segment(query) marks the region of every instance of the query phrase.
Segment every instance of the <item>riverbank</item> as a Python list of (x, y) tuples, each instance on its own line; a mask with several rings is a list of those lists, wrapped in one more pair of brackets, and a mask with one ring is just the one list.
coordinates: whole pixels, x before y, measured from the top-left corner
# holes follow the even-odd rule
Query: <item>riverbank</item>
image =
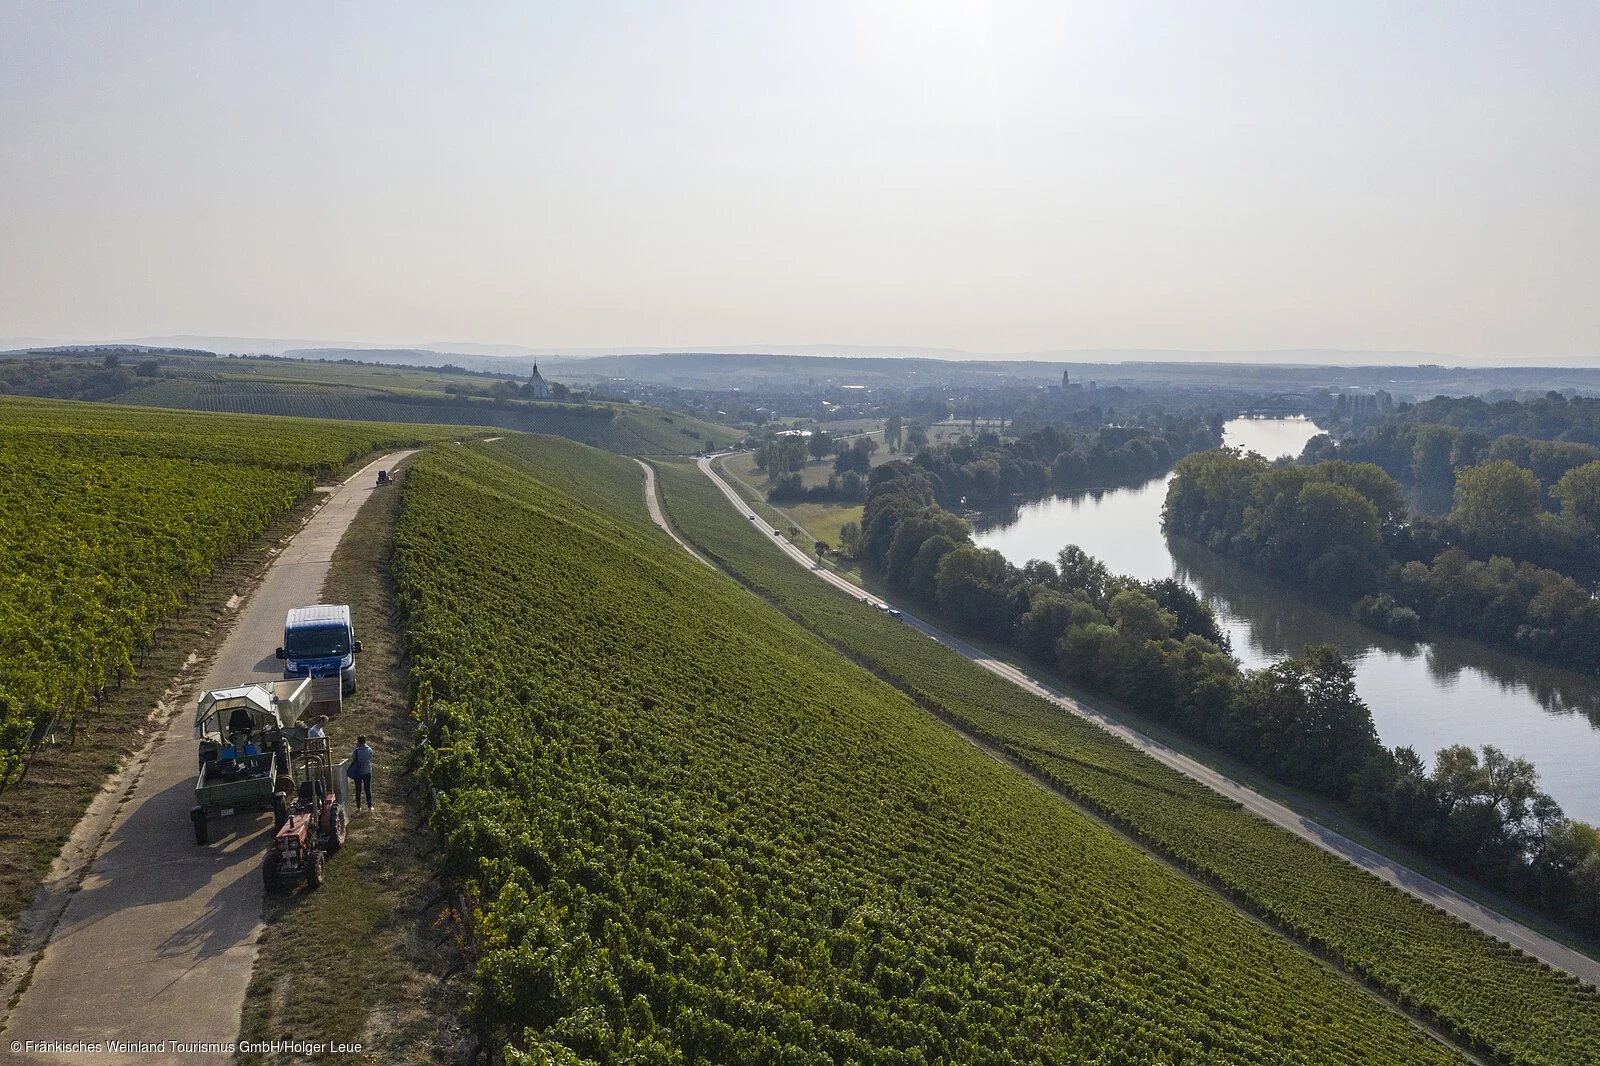
[[(1161, 476), (1134, 488), (1087, 492), (1025, 505), (1006, 521), (975, 530), (975, 543), (1001, 551), (1016, 566), (1034, 558), (1053, 559), (1063, 546), (1076, 544), (1117, 572), (1148, 580), (1175, 577), (1207, 600), (1243, 665), (1256, 668), (1298, 653), (1308, 644), (1333, 643), (1355, 664), (1357, 691), (1370, 707), (1383, 744), (1413, 746), (1425, 759), (1446, 744), (1493, 745), (1531, 760), (1540, 772), (1541, 784), (1573, 818), (1600, 823), (1600, 783), (1591, 772), (1600, 751), (1600, 682), (1566, 671), (1522, 660), (1464, 639), (1410, 642), (1387, 636), (1319, 606), (1269, 580), (1196, 545), (1167, 539), (1159, 526), (1167, 479)], [(1238, 420), (1224, 427), (1225, 444), (1265, 453), (1295, 454), (1317, 428), (1303, 419)]]

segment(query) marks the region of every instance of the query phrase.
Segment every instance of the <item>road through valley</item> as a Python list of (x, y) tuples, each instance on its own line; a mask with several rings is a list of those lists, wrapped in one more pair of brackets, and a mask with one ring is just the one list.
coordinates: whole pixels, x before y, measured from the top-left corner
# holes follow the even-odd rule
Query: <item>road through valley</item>
[[(1207, 765), (1078, 702), (1029, 676), (1021, 669), (991, 655), (905, 611), (902, 621), (1004, 679), (1110, 732), (1122, 740), (1240, 804), (1254, 814), (1358, 866), (1368, 872), (1544, 962), (1567, 972), (1592, 985), (1600, 985), (1600, 963), (1324, 826), (1230, 778)], [(888, 604), (826, 568), (817, 568), (813, 557), (775, 533), (769, 538), (798, 564), (853, 597), (884, 606)], [(712, 467), (714, 456), (698, 460), (699, 470), (714, 482), (742, 516), (756, 516), (742, 496)], [(756, 529), (769, 532), (771, 527), (756, 517)]]

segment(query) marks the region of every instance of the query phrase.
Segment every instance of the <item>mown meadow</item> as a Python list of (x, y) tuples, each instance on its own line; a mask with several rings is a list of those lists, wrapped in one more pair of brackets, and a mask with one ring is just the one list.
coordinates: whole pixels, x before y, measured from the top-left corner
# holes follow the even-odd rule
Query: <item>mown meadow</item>
[(513, 438), (499, 444), (431, 450), (410, 469), (395, 537), (395, 574), (422, 730), (417, 767), (438, 797), (434, 821), (445, 842), (445, 873), (467, 897), (476, 963), (472, 1018), (516, 1062), (746, 1062), (755, 1063), (1102, 1062), (1417, 1063), (1455, 1061), (1458, 1057), (1328, 966), (979, 751), (894, 688), (648, 528), (633, 463), (549, 438)]

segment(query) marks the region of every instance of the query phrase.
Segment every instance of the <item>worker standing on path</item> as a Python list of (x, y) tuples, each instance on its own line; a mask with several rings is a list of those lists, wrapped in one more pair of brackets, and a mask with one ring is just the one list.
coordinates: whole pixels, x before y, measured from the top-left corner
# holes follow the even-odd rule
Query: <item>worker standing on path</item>
[(373, 804), (371, 787), (373, 750), (368, 744), (366, 736), (358, 736), (356, 745), (352, 751), (349, 762), (347, 772), (353, 786), (353, 794), (356, 810), (360, 809), (362, 796), (364, 791), (368, 811), (373, 811)]

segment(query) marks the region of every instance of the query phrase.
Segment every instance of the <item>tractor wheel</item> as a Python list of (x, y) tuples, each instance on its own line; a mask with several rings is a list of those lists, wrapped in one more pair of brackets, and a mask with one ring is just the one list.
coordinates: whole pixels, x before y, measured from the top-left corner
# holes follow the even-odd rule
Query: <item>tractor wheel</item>
[(281, 792), (274, 792), (271, 799), (271, 804), (273, 815), (273, 821), (274, 835), (287, 822), (288, 818), (287, 800), (285, 794)]
[(209, 836), (207, 814), (204, 806), (196, 806), (191, 809), (191, 820), (193, 824), (196, 845), (204, 846), (209, 843)]
[(265, 891), (270, 894), (276, 892), (281, 886), (277, 857), (274, 851), (269, 849), (263, 857), (261, 869)]
[(333, 826), (327, 842), (327, 852), (330, 856), (337, 853), (345, 844), (347, 837), (348, 818), (343, 807), (335, 803), (333, 810), (332, 818)]
[(310, 852), (307, 868), (307, 878), (310, 889), (315, 889), (321, 886), (324, 878), (325, 856), (321, 850), (313, 848)]

